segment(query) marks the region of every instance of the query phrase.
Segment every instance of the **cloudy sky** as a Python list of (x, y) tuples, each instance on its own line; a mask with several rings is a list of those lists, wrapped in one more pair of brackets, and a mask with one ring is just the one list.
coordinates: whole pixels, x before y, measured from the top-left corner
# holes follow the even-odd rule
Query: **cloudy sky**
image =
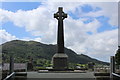
[(103, 61), (109, 61), (109, 57), (113, 55), (114, 55), (118, 45), (118, 7), (117, 2), (55, 2), (46, 1), (42, 2), (2, 2), (2, 6), (0, 9), (0, 27), (1, 25), (0, 34), (0, 40), (1, 38), (0, 44), (5, 43), (5, 42), (17, 39), (30, 41), (28, 40), (33, 40), (44, 43), (49, 44), (56, 44), (57, 36), (57, 21), (54, 17), (53, 14), (57, 12), (58, 8), (59, 7), (63, 7), (64, 12), (68, 14), (68, 19), (67, 17), (64, 21), (64, 27), (65, 43), (65, 47), (69, 48), (75, 51), (76, 53), (81, 54), (81, 53), (92, 57)]

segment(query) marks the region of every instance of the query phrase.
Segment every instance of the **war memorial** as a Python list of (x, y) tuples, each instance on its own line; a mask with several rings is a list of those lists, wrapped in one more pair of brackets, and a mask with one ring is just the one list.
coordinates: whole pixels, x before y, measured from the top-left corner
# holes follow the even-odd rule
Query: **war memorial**
[[(58, 21), (58, 26), (57, 41), (57, 54), (56, 52), (52, 58), (53, 68), (54, 69), (48, 69), (48, 71), (41, 70), (37, 71), (40, 72), (36, 74), (36, 72), (32, 72), (28, 74), (30, 80), (30, 78), (37, 78), (41, 80), (87, 80), (87, 79), (91, 80), (95, 80), (95, 78), (92, 72), (88, 73), (83, 72), (79, 71), (75, 72), (74, 70), (68, 68), (68, 62), (69, 64), (68, 57), (69, 59), (68, 55), (64, 52), (64, 29), (63, 25), (64, 27), (63, 21), (66, 17), (67, 19), (67, 14), (63, 12), (63, 7), (59, 7), (58, 10), (58, 12), (54, 14), (54, 19), (55, 17)], [(37, 74), (34, 76), (32, 75)], [(34, 77), (31, 77), (32, 76)]]
[(68, 57), (64, 52), (64, 32), (63, 21), (66, 17), (67, 19), (67, 13), (66, 15), (63, 11), (63, 8), (61, 7), (59, 7), (58, 12), (54, 14), (54, 19), (55, 17), (58, 21), (58, 30), (57, 43), (57, 52), (53, 57), (53, 69), (59, 70), (63, 70), (68, 69)]

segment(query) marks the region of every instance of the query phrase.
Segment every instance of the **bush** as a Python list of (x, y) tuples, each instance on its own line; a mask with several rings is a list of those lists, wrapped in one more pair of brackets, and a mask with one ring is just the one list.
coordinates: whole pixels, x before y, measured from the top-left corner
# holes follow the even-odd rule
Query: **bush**
[(120, 65), (120, 45), (119, 48), (116, 53), (115, 56), (115, 58), (117, 65)]
[(40, 67), (36, 66), (35, 68), (37, 69), (35, 70), (46, 69), (45, 67)]

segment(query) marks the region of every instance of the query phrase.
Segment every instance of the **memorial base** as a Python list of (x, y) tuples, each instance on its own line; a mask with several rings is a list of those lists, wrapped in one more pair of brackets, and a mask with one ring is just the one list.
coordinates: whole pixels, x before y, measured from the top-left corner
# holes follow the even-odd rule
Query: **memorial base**
[(52, 59), (53, 63), (53, 69), (57, 71), (61, 71), (59, 70), (63, 71), (61, 70), (67, 70), (68, 68), (68, 56), (66, 54), (62, 53), (56, 53), (53, 57)]

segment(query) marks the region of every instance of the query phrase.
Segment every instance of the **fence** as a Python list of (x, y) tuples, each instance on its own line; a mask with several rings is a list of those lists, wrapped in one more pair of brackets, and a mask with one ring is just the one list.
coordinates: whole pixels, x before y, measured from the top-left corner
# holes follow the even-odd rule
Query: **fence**
[(13, 80), (15, 75), (14, 68), (14, 60), (13, 56), (10, 56), (10, 63), (9, 67), (10, 65), (9, 70), (9, 74), (11, 75), (9, 75), (4, 79), (2, 80)]
[(4, 79), (2, 80), (14, 80), (15, 72), (13, 72)]
[(114, 80), (114, 76), (120, 78), (120, 75), (116, 74), (115, 71), (115, 58), (116, 57), (112, 56), (110, 58), (110, 79), (113, 80)]

